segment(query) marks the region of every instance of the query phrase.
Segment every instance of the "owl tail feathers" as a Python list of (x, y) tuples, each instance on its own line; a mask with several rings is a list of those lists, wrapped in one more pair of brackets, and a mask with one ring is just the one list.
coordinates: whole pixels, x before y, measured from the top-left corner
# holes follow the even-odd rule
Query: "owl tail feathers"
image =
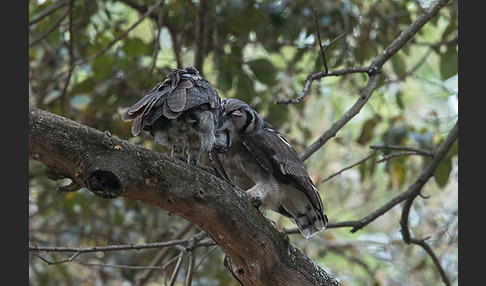
[(293, 223), (297, 225), (302, 235), (307, 239), (322, 231), (326, 229), (328, 222), (328, 217), (324, 214), (317, 214), (317, 210), (297, 217), (293, 217), (289, 219), (293, 222)]

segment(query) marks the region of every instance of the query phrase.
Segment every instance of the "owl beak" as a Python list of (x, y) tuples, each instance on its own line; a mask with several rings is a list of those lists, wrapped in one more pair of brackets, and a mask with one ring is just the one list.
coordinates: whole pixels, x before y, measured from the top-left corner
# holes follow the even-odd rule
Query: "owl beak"
[(228, 146), (224, 147), (226, 146), (224, 144), (214, 143), (213, 147), (214, 151), (218, 152), (219, 153), (224, 153), (228, 151)]

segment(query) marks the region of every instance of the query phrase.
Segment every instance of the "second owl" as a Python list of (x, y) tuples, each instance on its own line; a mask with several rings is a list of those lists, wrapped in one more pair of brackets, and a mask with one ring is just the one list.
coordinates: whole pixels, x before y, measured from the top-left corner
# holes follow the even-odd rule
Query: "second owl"
[(297, 226), (304, 237), (308, 238), (325, 229), (328, 223), (320, 196), (297, 153), (278, 131), (260, 117), (258, 113), (243, 101), (236, 99), (225, 99), (221, 104), (223, 114), (216, 135), (214, 150), (211, 154), (211, 159), (216, 170), (220, 176), (244, 190), (252, 197), (258, 197), (263, 202), (260, 208), (263, 212), (268, 209), (275, 211), (287, 217)]

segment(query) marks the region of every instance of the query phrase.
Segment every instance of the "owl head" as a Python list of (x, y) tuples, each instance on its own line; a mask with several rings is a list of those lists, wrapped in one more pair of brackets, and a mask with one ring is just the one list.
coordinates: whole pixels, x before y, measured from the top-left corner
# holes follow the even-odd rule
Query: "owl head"
[(223, 153), (228, 151), (232, 145), (235, 136), (246, 134), (250, 134), (258, 126), (262, 125), (263, 121), (259, 115), (247, 104), (241, 100), (229, 98), (222, 101), (220, 106), (222, 114), (221, 114), (219, 123), (215, 133), (216, 141), (213, 150), (219, 153)]
[(221, 108), (223, 112), (222, 121), (223, 126), (226, 121), (230, 121), (234, 126), (234, 131), (239, 134), (249, 134), (260, 128), (264, 125), (264, 122), (260, 115), (246, 103), (238, 99), (233, 98), (229, 98), (223, 100), (221, 104)]

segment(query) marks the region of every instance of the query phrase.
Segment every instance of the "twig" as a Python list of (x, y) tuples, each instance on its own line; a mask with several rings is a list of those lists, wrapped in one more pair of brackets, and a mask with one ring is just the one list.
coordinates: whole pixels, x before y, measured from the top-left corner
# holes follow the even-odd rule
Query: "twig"
[(286, 104), (284, 105), (292, 104), (296, 104), (301, 102), (308, 94), (312, 85), (313, 81), (318, 80), (324, 77), (331, 76), (338, 76), (355, 73), (369, 73), (371, 69), (367, 66), (363, 67), (351, 67), (343, 69), (337, 70), (331, 70), (326, 73), (324, 72), (320, 72), (313, 74), (307, 76), (304, 88), (300, 96), (296, 98), (292, 99), (285, 99), (281, 98), (275, 101), (274, 104)]
[(417, 155), (427, 156), (432, 157), (434, 154), (434, 152), (429, 150), (411, 147), (402, 146), (390, 145), (373, 145), (368, 147), (374, 150), (381, 150), (385, 149), (401, 151), (405, 151), (412, 152)]
[(68, 9), (69, 13), (69, 20), (68, 24), (69, 38), (68, 46), (69, 54), (69, 60), (70, 68), (63, 87), (60, 97), (60, 106), (61, 114), (65, 116), (67, 115), (67, 105), (66, 107), (67, 102), (66, 97), (67, 89), (69, 85), (72, 76), (72, 72), (74, 69), (74, 64), (73, 39), (74, 35), (73, 30), (73, 18), (74, 0), (70, 0)]
[(385, 162), (392, 158), (397, 157), (403, 156), (416, 155), (420, 155), (415, 152), (411, 151), (404, 151), (402, 152), (398, 152), (387, 155), (383, 155), (383, 156), (381, 159), (377, 160), (377, 163), (380, 163)]
[(52, 26), (47, 30), (40, 36), (36, 39), (29, 43), (29, 48), (35, 45), (52, 33), (60, 24), (69, 13), (69, 9), (67, 9)]
[(52, 262), (48, 260), (37, 254), (35, 255), (39, 258), (45, 262), (49, 265), (61, 264), (62, 263), (70, 262), (76, 258), (82, 252), (76, 252), (68, 258), (66, 259), (54, 262)]
[(441, 265), (439, 260), (433, 251), (429, 244), (428, 245), (425, 241), (427, 238), (421, 240), (417, 239), (411, 238), (410, 243), (418, 245), (422, 247), (429, 255), (432, 259), (435, 265), (438, 270), (443, 282), (448, 286), (452, 285), (451, 284), (444, 270)]
[(337, 172), (333, 174), (321, 181), (321, 183), (323, 183), (340, 174), (345, 171), (363, 163), (372, 157), (376, 154), (377, 150), (375, 150), (372, 152), (364, 158), (353, 164), (349, 166), (344, 168)]
[(376, 151), (385, 149), (394, 150), (399, 150), (403, 152), (390, 153), (392, 154), (385, 155), (379, 160), (377, 160), (377, 163), (381, 163), (395, 157), (413, 155), (418, 155), (432, 157), (434, 153), (431, 151), (425, 149), (421, 149), (412, 147), (408, 147), (392, 145), (384, 145), (380, 146), (370, 146), (370, 148)]
[(125, 265), (111, 264), (91, 263), (80, 261), (75, 262), (75, 263), (80, 265), (92, 267), (102, 267), (119, 268), (123, 269), (140, 270), (144, 270), (148, 269), (155, 270), (162, 270), (164, 269), (160, 266), (141, 266)]
[(191, 249), (190, 254), (190, 258), (188, 267), (187, 272), (185, 283), (184, 285), (187, 286), (191, 286), (192, 282), (192, 278), (193, 276), (195, 263), (196, 255), (196, 249)]
[[(169, 248), (163, 248), (156, 254), (150, 263), (149, 266), (155, 266), (160, 264), (165, 258), (169, 253)], [(150, 278), (154, 272), (154, 271), (149, 269), (145, 272), (140, 274), (140, 276), (136, 275), (134, 286), (141, 286), (145, 284)], [(171, 238), (172, 240), (179, 239), (180, 239), (188, 232), (194, 227), (194, 224), (190, 222), (186, 222), (188, 223), (183, 227), (179, 229), (177, 233), (174, 234)], [(168, 261), (166, 264), (169, 263)]]
[(154, 41), (155, 42), (154, 49), (152, 57), (152, 62), (146, 84), (146, 90), (150, 87), (154, 69), (156, 64), (157, 56), (160, 50), (160, 37), (162, 29), (163, 24), (164, 12), (163, 8), (165, 1), (166, 0), (163, 0), (160, 6), (157, 22), (157, 28), (158, 28)]
[(168, 261), (163, 265), (159, 268), (162, 270), (165, 270), (168, 266), (177, 260), (178, 260), (178, 258), (180, 257), (176, 256), (174, 257)]
[(194, 270), (196, 271), (202, 264), (203, 262), (209, 255), (210, 254), (215, 250), (219, 248), (221, 248), (217, 245), (214, 246), (203, 255), (197, 265), (196, 265)]
[(164, 242), (160, 242), (141, 244), (135, 244), (113, 245), (108, 246), (86, 247), (63, 247), (41, 246), (29, 246), (29, 251), (36, 251), (59, 252), (77, 252), (81, 253), (100, 252), (112, 251), (129, 250), (134, 250), (147, 249), (167, 247), (181, 245), (187, 246), (190, 240), (179, 240), (181, 239)]
[(30, 21), (29, 22), (29, 26), (30, 26), (36, 23), (55, 12), (61, 8), (69, 4), (69, 0), (68, 0), (57, 3), (56, 5), (55, 5), (44, 11), (38, 16), (34, 19)]
[(170, 280), (169, 282), (169, 286), (173, 286), (177, 277), (177, 275), (181, 266), (182, 260), (185, 252), (183, 251), (182, 250), (179, 254), (177, 262)]
[[(319, 49), (319, 53), (321, 57), (324, 68), (324, 71), (312, 75), (308, 75), (306, 79), (305, 86), (300, 96), (295, 99), (279, 99), (274, 102), (274, 104), (286, 104), (284, 105), (299, 103), (307, 96), (310, 90), (311, 85), (313, 81), (329, 75), (330, 72), (328, 68), (327, 61), (325, 55), (325, 51), (334, 43), (348, 34), (343, 32), (343, 34), (330, 41), (329, 45), (323, 45), (322, 42), (320, 32), (317, 12), (317, 8), (314, 8), (314, 20), (316, 27), (316, 33), (318, 41)], [(360, 70), (360, 72), (368, 72), (369, 69), (352, 68), (349, 70)]]
[(328, 68), (326, 59), (324, 51), (324, 48), (322, 44), (320, 33), (318, 18), (317, 12), (317, 8), (314, 8), (314, 20), (316, 27), (316, 32), (318, 40), (319, 45), (319, 49), (323, 64), (325, 70), (324, 73), (326, 76), (328, 72)]
[(103, 54), (108, 50), (117, 42), (125, 37), (129, 32), (135, 28), (146, 18), (158, 7), (162, 5), (164, 2), (164, 0), (157, 0), (157, 2), (138, 19), (131, 27), (126, 30), (113, 40), (104, 48), (100, 50), (94, 54), (88, 57), (82, 59), (75, 63), (76, 65), (80, 65), (90, 61), (98, 57)]

